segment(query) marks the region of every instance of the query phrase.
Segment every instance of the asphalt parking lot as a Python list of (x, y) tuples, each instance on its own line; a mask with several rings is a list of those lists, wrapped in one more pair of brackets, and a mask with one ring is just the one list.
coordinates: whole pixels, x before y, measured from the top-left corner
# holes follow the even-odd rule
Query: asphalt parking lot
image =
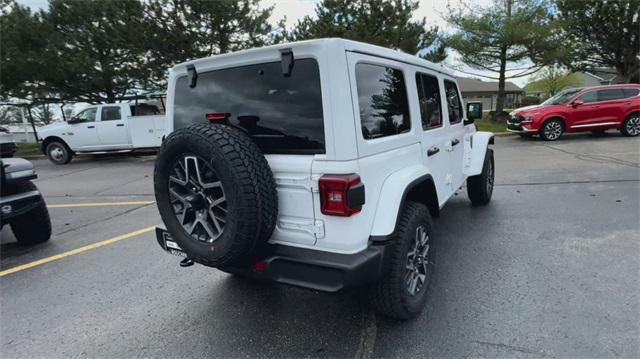
[[(34, 160), (39, 176), (36, 183), (45, 196), (53, 223), (53, 237), (48, 243), (33, 247), (18, 247), (7, 227), (1, 232), (0, 297), (0, 357), (452, 357), (640, 357), (640, 138), (625, 138), (613, 132), (605, 136), (571, 135), (552, 143), (510, 136), (496, 138), (496, 186), (492, 203), (484, 208), (471, 207), (463, 189), (449, 202), (435, 226), (436, 267), (426, 309), (418, 319), (400, 324), (375, 315), (357, 292), (331, 295), (289, 287), (252, 283), (203, 266), (180, 268), (178, 258), (164, 254), (157, 245), (151, 227), (161, 222), (155, 206), (152, 187), (153, 156), (143, 155), (75, 159), (68, 166), (55, 166), (44, 160)], [(46, 259), (62, 253), (55, 261)]]

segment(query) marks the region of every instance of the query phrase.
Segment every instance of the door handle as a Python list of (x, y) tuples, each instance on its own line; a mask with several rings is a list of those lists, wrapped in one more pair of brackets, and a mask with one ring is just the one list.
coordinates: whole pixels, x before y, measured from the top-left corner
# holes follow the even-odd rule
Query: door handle
[(89, 129), (94, 128), (95, 128), (95, 126), (91, 125), (92, 126), (87, 126), (87, 128), (91, 128)]
[(123, 127), (125, 125), (123, 124), (118, 124), (115, 126), (119, 127)]
[(459, 139), (455, 138), (457, 139), (453, 139), (451, 142), (452, 146), (455, 146), (459, 144), (460, 143)]
[(440, 149), (436, 147), (432, 147), (428, 149), (427, 152), (428, 157), (432, 156), (436, 154), (440, 151)]

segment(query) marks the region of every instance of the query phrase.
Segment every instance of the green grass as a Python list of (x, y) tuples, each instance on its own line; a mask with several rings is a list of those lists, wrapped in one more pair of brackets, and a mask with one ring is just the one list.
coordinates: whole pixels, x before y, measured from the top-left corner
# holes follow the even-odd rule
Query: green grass
[(42, 152), (40, 150), (39, 143), (33, 142), (25, 142), (23, 143), (18, 143), (17, 145), (18, 147), (16, 152), (13, 157), (16, 157), (33, 156), (42, 155)]
[[(483, 111), (482, 119), (479, 119), (474, 122), (476, 127), (478, 131), (487, 131), (496, 133), (507, 132), (506, 127), (506, 123), (502, 122), (498, 122), (491, 120), (490, 111)], [(510, 113), (514, 109), (504, 109), (505, 112)]]
[(487, 131), (497, 133), (506, 132), (506, 124), (502, 123), (496, 122), (490, 119), (490, 117), (487, 112), (482, 119), (477, 119), (474, 123), (478, 131)]

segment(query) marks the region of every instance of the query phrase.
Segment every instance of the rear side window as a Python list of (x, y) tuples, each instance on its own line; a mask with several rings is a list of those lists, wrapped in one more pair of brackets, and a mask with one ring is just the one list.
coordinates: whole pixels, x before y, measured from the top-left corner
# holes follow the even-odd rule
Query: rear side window
[(627, 98), (637, 96), (639, 93), (640, 95), (640, 89), (634, 88), (624, 88), (623, 91), (626, 99)]
[(103, 107), (101, 111), (101, 116), (100, 120), (103, 121), (120, 120), (121, 118), (121, 114), (120, 107)]
[(368, 139), (373, 139), (408, 132), (410, 128), (409, 108), (404, 77), (402, 71), (384, 66), (360, 63), (355, 66), (358, 99), (363, 138)]
[(132, 116), (138, 116), (157, 115), (161, 114), (161, 113), (157, 106), (153, 105), (143, 104), (137, 104), (139, 105), (134, 105), (130, 106)]
[(433, 128), (442, 127), (442, 122), (441, 101), (440, 90), (438, 80), (436, 77), (420, 73), (416, 73), (416, 80), (419, 102), (422, 124), (423, 129), (426, 130)]
[(622, 89), (616, 88), (618, 89), (612, 89), (598, 90), (598, 101), (605, 101), (622, 99), (625, 97), (624, 93)]
[(454, 124), (458, 123), (462, 121), (463, 115), (462, 104), (459, 95), (457, 87), (455, 83), (451, 81), (445, 80), (444, 82), (448, 109), (449, 117), (449, 123)]
[(259, 64), (198, 73), (197, 84), (193, 89), (189, 87), (187, 76), (181, 77), (176, 82), (174, 106), (174, 128), (178, 129), (196, 123), (207, 123), (207, 115), (226, 116), (229, 123), (246, 131), (265, 154), (314, 154), (325, 153), (322, 99), (318, 63), (313, 59), (296, 59), (291, 75), (287, 77), (283, 76), (281, 62)]

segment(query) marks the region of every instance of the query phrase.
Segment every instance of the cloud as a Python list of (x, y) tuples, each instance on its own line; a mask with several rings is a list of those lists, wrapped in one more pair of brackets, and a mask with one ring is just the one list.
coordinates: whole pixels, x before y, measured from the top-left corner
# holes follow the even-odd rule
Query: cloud
[(36, 11), (42, 9), (48, 9), (48, 0), (18, 0), (17, 3), (30, 7), (33, 11)]

